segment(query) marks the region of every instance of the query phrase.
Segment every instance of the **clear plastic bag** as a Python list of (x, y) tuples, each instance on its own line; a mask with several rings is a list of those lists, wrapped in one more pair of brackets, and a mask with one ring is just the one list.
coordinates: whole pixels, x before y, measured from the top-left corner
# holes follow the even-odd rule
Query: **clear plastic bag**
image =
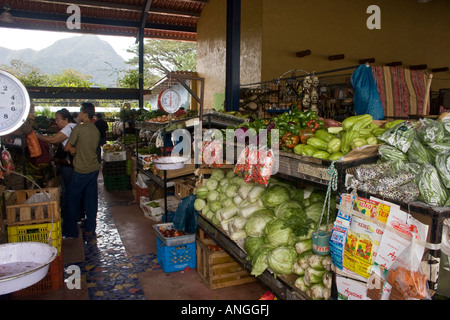
[(404, 153), (408, 151), (412, 142), (415, 138), (415, 124), (409, 121), (405, 121), (387, 130), (377, 138), (396, 148)]
[(428, 204), (436, 206), (442, 206), (446, 203), (448, 196), (448, 191), (442, 183), (437, 170), (433, 165), (429, 164), (423, 164), (421, 169), (418, 175), (416, 180), (419, 190), (421, 199)]
[[(389, 300), (408, 300), (419, 299), (419, 300), (432, 299), (429, 291), (428, 280), (425, 270), (423, 271), (420, 263), (423, 255), (424, 247), (416, 241), (413, 240), (409, 246), (403, 250), (401, 254), (396, 259), (389, 270), (387, 278), (387, 282), (392, 288), (389, 296)], [(423, 254), (419, 254), (420, 251)]]

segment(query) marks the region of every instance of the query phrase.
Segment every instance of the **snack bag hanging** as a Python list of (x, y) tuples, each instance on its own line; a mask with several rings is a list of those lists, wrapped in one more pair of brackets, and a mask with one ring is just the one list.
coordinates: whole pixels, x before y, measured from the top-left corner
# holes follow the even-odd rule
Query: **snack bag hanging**
[(2, 154), (1, 155), (2, 167), (5, 169), (10, 170), (8, 171), (4, 171), (5, 176), (9, 174), (10, 173), (9, 171), (15, 171), (15, 167), (13, 162), (12, 159), (10, 152), (3, 146)]
[(37, 157), (41, 155), (42, 153), (42, 151), (37, 137), (34, 131), (31, 132), (31, 133), (27, 135), (27, 143), (31, 159), (32, 158)]

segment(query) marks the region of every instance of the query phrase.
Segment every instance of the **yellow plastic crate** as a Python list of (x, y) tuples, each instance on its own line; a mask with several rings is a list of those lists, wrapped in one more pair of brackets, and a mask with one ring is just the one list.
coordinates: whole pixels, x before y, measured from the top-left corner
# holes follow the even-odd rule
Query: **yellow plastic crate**
[(52, 240), (52, 244), (57, 250), (59, 255), (61, 254), (62, 240), (62, 233), (61, 220), (53, 223), (53, 230), (52, 227), (52, 223), (26, 225), (12, 226), (8, 226), (7, 230), (8, 234), (8, 242), (12, 243), (15, 242), (37, 242), (48, 243), (49, 234), (51, 233), (50, 239)]

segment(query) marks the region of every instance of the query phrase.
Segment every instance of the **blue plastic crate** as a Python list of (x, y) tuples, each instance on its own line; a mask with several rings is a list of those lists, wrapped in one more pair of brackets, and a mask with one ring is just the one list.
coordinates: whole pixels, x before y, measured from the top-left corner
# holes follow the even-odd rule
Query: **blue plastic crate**
[(166, 274), (167, 273), (181, 271), (188, 267), (192, 269), (197, 267), (196, 266), (197, 261), (196, 256), (196, 242), (191, 243), (183, 244), (175, 246), (165, 246), (161, 240), (157, 236), (157, 260)]

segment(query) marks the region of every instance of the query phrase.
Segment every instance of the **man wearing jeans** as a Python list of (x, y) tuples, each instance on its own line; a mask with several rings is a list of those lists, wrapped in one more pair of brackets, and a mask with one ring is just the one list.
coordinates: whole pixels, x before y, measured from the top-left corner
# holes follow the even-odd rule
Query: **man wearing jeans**
[(68, 199), (68, 213), (63, 222), (63, 235), (67, 238), (78, 237), (78, 223), (80, 208), (80, 202), (83, 200), (86, 213), (86, 220), (83, 235), (84, 239), (88, 242), (95, 238), (96, 221), (98, 206), (98, 191), (97, 180), (101, 163), (98, 162), (96, 149), (99, 143), (100, 133), (92, 120), (95, 114), (95, 106), (91, 103), (83, 103), (80, 109), (79, 116), (81, 123), (74, 128), (66, 145), (64, 150), (70, 152), (74, 157), (73, 163), (74, 171), (67, 191)]

